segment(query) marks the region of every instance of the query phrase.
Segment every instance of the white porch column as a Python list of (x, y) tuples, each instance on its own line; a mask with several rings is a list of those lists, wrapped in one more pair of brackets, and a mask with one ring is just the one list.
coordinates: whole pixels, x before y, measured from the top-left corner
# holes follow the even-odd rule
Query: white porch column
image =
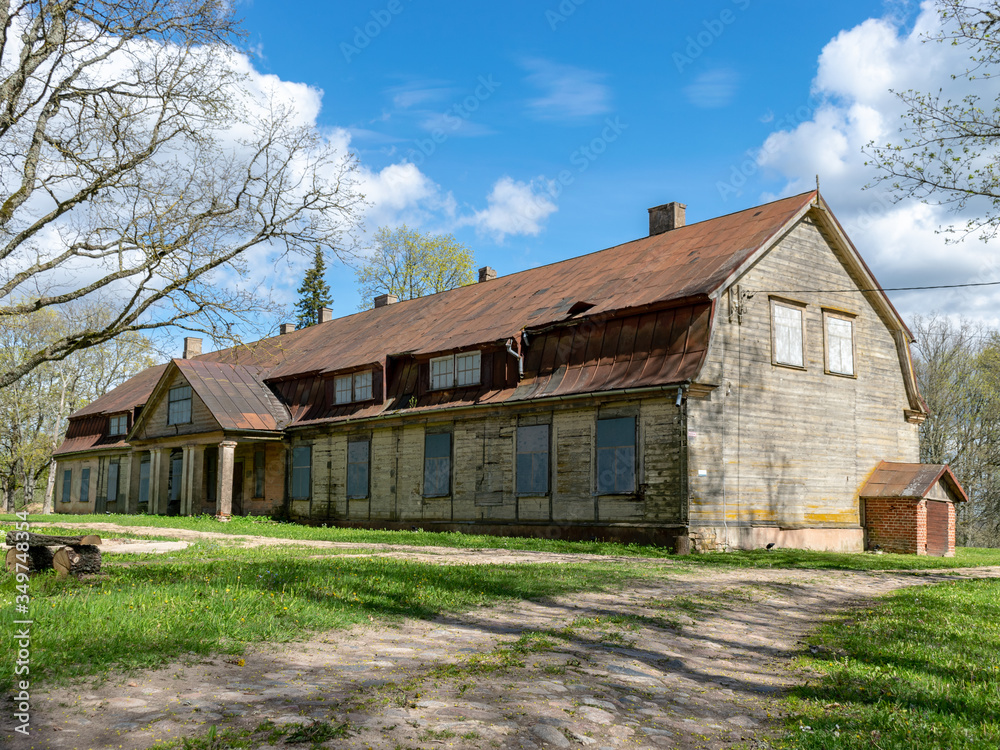
[(218, 480), (217, 494), (218, 504), (218, 513), (217, 517), (221, 520), (228, 520), (232, 514), (232, 496), (234, 461), (234, 453), (237, 441), (225, 440), (219, 444), (219, 451), (217, 468)]

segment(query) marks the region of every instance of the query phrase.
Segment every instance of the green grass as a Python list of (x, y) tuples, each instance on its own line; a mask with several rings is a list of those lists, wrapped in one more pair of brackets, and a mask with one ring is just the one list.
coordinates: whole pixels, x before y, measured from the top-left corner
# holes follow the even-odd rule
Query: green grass
[[(405, 617), (430, 618), (442, 612), (460, 610), (506, 600), (529, 599), (582, 590), (600, 590), (657, 571), (631, 564), (442, 566), (385, 558), (303, 557), (282, 548), (237, 549), (220, 546), (207, 555), (204, 548), (128, 566), (108, 565), (105, 575), (82, 580), (56, 578), (51, 572), (31, 578), (32, 679), (58, 680), (105, 673), (112, 669), (132, 670), (154, 668), (186, 654), (241, 653), (247, 643), (288, 641), (316, 631)], [(8, 619), (14, 619), (15, 580), (7, 574), (0, 584), (0, 608)], [(13, 649), (0, 650), (0, 690), (9, 689), (13, 673)], [(195, 560), (196, 554), (210, 557), (204, 561)]]
[[(247, 535), (300, 540), (317, 540), (352, 543), (376, 543), (480, 549), (490, 548), (550, 552), (569, 552), (608, 555), (666, 557), (670, 555), (670, 550), (662, 547), (599, 541), (584, 542), (553, 539), (500, 537), (452, 532), (394, 531), (308, 526), (295, 523), (275, 521), (265, 517), (234, 517), (228, 522), (222, 523), (207, 515), (191, 517), (107, 514), (103, 515), (30, 515), (29, 523), (89, 524), (98, 523), (115, 523), (123, 526), (185, 529), (239, 535)], [(13, 515), (0, 515), (0, 529), (7, 523), (13, 524), (16, 520)], [(46, 533), (39, 526), (38, 533)]]
[(958, 547), (954, 558), (948, 558), (898, 554), (844, 553), (820, 552), (790, 549), (742, 551), (738, 552), (710, 553), (688, 556), (684, 561), (695, 565), (733, 567), (862, 570), (927, 570), (1000, 565), (1000, 549), (968, 548)]
[(787, 736), (778, 741), (777, 747), (810, 750), (869, 749), (886, 750), (925, 750), (929, 748), (961, 748), (965, 750), (996, 750), (1000, 745), (1000, 581), (982, 580), (917, 587), (900, 591), (821, 629), (813, 641), (823, 657), (808, 659), (808, 665), (821, 671), (821, 678), (794, 691), (788, 700), (792, 718)]

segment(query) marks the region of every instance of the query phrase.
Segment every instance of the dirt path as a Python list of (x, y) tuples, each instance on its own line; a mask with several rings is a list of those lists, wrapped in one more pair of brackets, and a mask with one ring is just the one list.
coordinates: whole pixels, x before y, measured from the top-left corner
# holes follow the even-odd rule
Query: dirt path
[[(793, 656), (804, 651), (803, 639), (823, 618), (900, 587), (973, 575), (1000, 577), (1000, 567), (965, 571), (934, 571), (921, 574), (749, 569), (682, 572), (615, 593), (587, 593), (486, 608), (432, 622), (411, 620), (396, 627), (373, 627), (328, 632), (301, 643), (255, 646), (243, 661), (195, 658), (140, 675), (120, 676), (96, 687), (86, 683), (35, 695), (31, 741), (18, 743), (6, 717), (0, 717), (8, 747), (42, 750), (143, 749), (178, 738), (202, 734), (210, 727), (255, 728), (267, 718), (277, 725), (306, 724), (340, 728), (341, 735), (323, 746), (369, 748), (526, 748), (553, 747), (724, 748), (735, 742), (766, 737), (781, 710), (775, 696), (803, 678), (791, 669)], [(596, 556), (421, 547), (414, 550), (439, 562), (512, 562), (591, 559)], [(519, 637), (572, 626), (536, 649), (515, 650)], [(376, 554), (403, 554), (398, 546), (366, 545)], [(186, 539), (206, 532), (156, 530)], [(288, 541), (250, 537), (247, 544), (280, 544)], [(309, 748), (274, 739), (275, 747)], [(256, 747), (272, 748), (263, 736)], [(102, 530), (126, 529), (105, 523)], [(320, 548), (335, 543), (305, 542)]]

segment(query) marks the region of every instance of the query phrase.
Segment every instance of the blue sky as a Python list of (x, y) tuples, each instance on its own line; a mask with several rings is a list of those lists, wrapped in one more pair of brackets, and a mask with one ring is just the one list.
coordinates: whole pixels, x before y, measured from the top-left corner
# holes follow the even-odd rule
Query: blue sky
[[(450, 232), (474, 250), (478, 265), (493, 265), (501, 275), (607, 247), (647, 234), (647, 207), (675, 200), (687, 203), (689, 223), (811, 188), (819, 172), (823, 193), (885, 287), (1000, 279), (989, 258), (997, 251), (973, 240), (949, 249), (934, 229), (951, 218), (934, 207), (892, 203), (879, 192), (861, 190), (872, 175), (864, 166), (863, 143), (895, 133), (900, 109), (888, 88), (949, 86), (956, 53), (919, 40), (938, 21), (930, 5), (902, 2), (789, 3), (734, 0), (692, 3), (637, 1), (613, 4), (596, 0), (489, 3), (424, 3), (413, 0), (337, 3), (300, 0), (292, 5), (256, 0), (241, 6), (257, 72), (291, 83), (304, 108), (317, 107), (316, 124), (358, 156), (364, 191), (372, 203), (365, 217), (367, 229), (404, 222), (428, 232)], [(904, 314), (935, 309), (995, 322), (996, 301), (988, 293), (906, 293), (892, 296)], [(351, 270), (336, 264), (329, 273), (336, 315), (350, 314), (361, 304)], [(296, 266), (281, 291), (291, 303), (301, 266)]]

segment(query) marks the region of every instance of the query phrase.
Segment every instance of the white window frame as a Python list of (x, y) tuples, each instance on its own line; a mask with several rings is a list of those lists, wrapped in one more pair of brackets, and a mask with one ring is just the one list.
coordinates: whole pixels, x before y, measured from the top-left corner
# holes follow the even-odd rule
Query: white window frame
[[(856, 337), (856, 316), (850, 313), (835, 310), (823, 309), (824, 353), (825, 373), (834, 376), (853, 378), (857, 378)], [(830, 327), (831, 320), (846, 323), (850, 326), (850, 348), (845, 353), (850, 356), (850, 367), (848, 372), (833, 368), (833, 359), (831, 347), (836, 337), (839, 341), (843, 341), (843, 337), (837, 337), (831, 336)]]
[(481, 372), (481, 352), (476, 350), (438, 357), (431, 358), (429, 368), (429, 390), (443, 390), (451, 388), (479, 385), (482, 379)]
[[(772, 364), (778, 366), (806, 370), (806, 352), (805, 319), (806, 305), (795, 301), (771, 298), (770, 303), (772, 358)], [(780, 309), (794, 311), (799, 315), (799, 361), (784, 361), (779, 353), (778, 332), (778, 317), (776, 311)]]
[[(128, 425), (127, 415), (123, 414), (109, 417), (109, 436), (125, 435), (127, 433)], [(120, 424), (120, 429), (116, 429), (116, 424)]]
[(370, 400), (374, 399), (373, 380), (373, 371), (369, 369), (335, 377), (335, 404), (345, 404)]

